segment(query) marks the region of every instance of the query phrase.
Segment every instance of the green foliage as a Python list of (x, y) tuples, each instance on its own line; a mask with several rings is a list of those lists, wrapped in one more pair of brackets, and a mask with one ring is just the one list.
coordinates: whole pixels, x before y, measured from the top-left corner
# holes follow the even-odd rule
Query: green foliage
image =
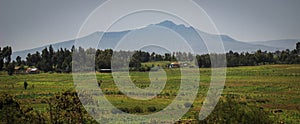
[(133, 113), (143, 113), (144, 112), (142, 108), (140, 106), (136, 106), (135, 108), (134, 106)]
[(75, 92), (68, 91), (61, 94), (51, 97), (48, 101), (49, 107), (49, 111), (48, 111), (50, 118), (40, 113), (33, 110), (33, 108), (29, 107), (24, 107), (22, 108), (20, 104), (11, 96), (6, 94), (0, 96), (0, 114), (1, 122), (6, 124), (17, 123), (29, 123), (27, 124), (36, 123), (51, 123), (55, 124), (64, 123), (96, 123), (96, 121), (91, 117), (87, 114)]
[(300, 43), (299, 41), (296, 45), (296, 49), (299, 56), (300, 54)]
[(18, 103), (10, 96), (6, 94), (2, 95), (1, 94), (1, 98), (0, 107), (1, 111), (0, 114), (1, 122), (7, 123), (20, 122), (22, 121), (21, 117), (23, 116), (23, 112), (21, 110), (19, 103)]
[[(268, 118), (277, 121), (273, 123), (298, 123), (300, 119), (299, 104), (299, 77), (300, 73), (299, 69), (300, 65), (264, 65), (260, 66), (251, 66), (227, 68), (226, 86), (222, 95), (234, 94), (234, 99), (231, 98), (232, 103), (227, 104), (227, 98), (225, 98), (218, 104), (225, 104), (234, 106), (238, 106), (228, 110), (222, 108), (226, 105), (217, 106), (219, 112), (226, 111), (226, 113), (222, 113), (218, 116), (218, 111), (213, 113), (212, 117), (217, 118), (228, 118), (226, 114), (236, 113), (231, 115), (240, 115), (231, 120), (233, 124), (235, 120), (242, 120), (241, 118), (247, 119), (252, 118), (256, 119), (259, 117), (251, 117), (251, 113), (261, 113), (258, 111), (265, 111)], [(51, 123), (49, 102), (54, 105), (61, 100), (46, 101), (59, 95), (59, 98), (68, 96), (73, 96), (75, 95), (64, 95), (58, 92), (74, 89), (72, 74), (60, 73), (43, 73), (35, 75), (19, 75), (7, 76), (6, 72), (0, 72), (0, 90), (8, 93), (14, 96), (15, 101), (18, 101), (20, 108), (23, 112), (30, 109), (32, 105), (32, 109), (28, 114), (31, 118), (23, 117), (20, 118), (30, 119), (35, 117), (44, 119), (45, 123)], [(164, 69), (168, 77), (166, 85), (162, 92), (155, 98), (147, 101), (131, 99), (127, 97), (119, 91), (113, 80), (112, 74), (108, 73), (96, 73), (97, 78), (102, 80), (101, 88), (104, 93), (106, 98), (115, 106), (125, 112), (133, 114), (149, 114), (154, 113), (147, 108), (156, 107), (156, 112), (163, 109), (171, 103), (176, 95), (180, 85), (180, 73), (179, 69)], [(200, 68), (201, 82), (197, 97), (189, 111), (186, 115), (182, 117), (182, 123), (197, 118), (200, 110), (208, 89), (211, 78), (211, 68)], [(141, 88), (146, 87), (150, 84), (148, 72), (142, 72), (134, 71), (129, 73), (136, 86)], [(169, 62), (155, 62), (143, 63), (142, 66), (160, 65), (162, 67)], [(63, 116), (60, 112), (64, 113), (61, 106), (56, 109), (53, 106), (52, 114), (56, 114), (55, 109), (59, 115)], [(133, 110), (138, 105), (143, 111), (143, 113), (137, 113)], [(29, 83), (28, 90), (24, 90), (24, 79)], [(196, 71), (199, 69), (193, 68), (183, 68), (189, 71)], [(88, 99), (81, 104), (87, 104), (90, 100)], [(68, 120), (61, 120), (62, 123), (68, 123)], [(89, 118), (84, 113), (83, 118)], [(30, 123), (23, 119), (23, 123)], [(245, 123), (252, 123), (248, 119)], [(114, 110), (115, 114), (121, 111)], [(41, 120), (34, 123), (43, 123)], [(194, 77), (190, 77), (192, 82)], [(283, 112), (274, 112), (281, 110)], [(257, 114), (262, 117), (266, 117), (259, 114)], [(34, 88), (30, 87), (34, 84)], [(94, 85), (97, 86), (97, 81)], [(187, 101), (182, 101), (183, 104)], [(182, 108), (183, 106), (177, 106)]]
[(19, 56), (16, 57), (17, 66), (20, 66), (22, 63), (21, 57)]
[(7, 124), (18, 123), (28, 124), (37, 123), (45, 123), (45, 116), (35, 111), (30, 107), (25, 107), (21, 108), (20, 104), (11, 96), (6, 94), (1, 94), (0, 99), (0, 118), (1, 123)]
[(7, 67), (7, 71), (8, 75), (11, 75), (9, 76), (13, 75), (15, 66), (15, 62), (11, 63), (9, 63)]
[[(85, 71), (91, 71), (91, 67), (95, 64), (95, 68), (98, 72), (102, 69), (110, 69), (112, 65), (116, 69), (123, 70), (127, 70), (129, 65), (131, 71), (149, 71), (149, 68), (142, 67), (142, 63), (148, 62), (167, 61), (165, 62), (176, 61), (188, 61), (193, 62), (200, 67), (207, 68), (211, 67), (212, 64), (219, 67), (223, 67), (226, 59), (227, 63), (227, 67), (246, 66), (250, 66), (270, 64), (299, 64), (300, 62), (299, 49), (300, 43), (298, 43), (296, 49), (292, 50), (287, 50), (272, 52), (263, 51), (259, 50), (254, 53), (241, 53), (230, 51), (225, 54), (214, 54), (194, 55), (190, 53), (182, 52), (166, 53), (163, 55), (141, 51), (113, 51), (112, 49), (100, 50), (93, 49), (91, 48), (86, 50), (80, 47), (76, 48), (73, 46), (71, 51), (66, 49), (62, 49), (55, 51), (51, 45), (47, 48), (43, 49), (41, 56), (39, 52), (37, 52), (34, 54), (28, 54), (26, 58), (26, 62), (27, 66), (34, 66), (40, 69), (45, 72), (53, 71), (58, 72), (63, 72), (70, 73), (72, 70), (72, 64), (77, 66), (74, 69), (74, 71), (78, 70)], [(11, 49), (10, 47), (6, 47), (1, 51), (0, 49), (0, 71), (4, 58), (6, 61), (6, 67), (10, 61)], [(17, 65), (21, 65), (21, 58), (17, 56)], [(75, 58), (72, 63), (72, 59), (73, 55)], [(115, 63), (111, 63), (112, 58)], [(224, 60), (224, 61), (220, 61), (219, 59)]]
[(83, 107), (80, 101), (76, 92), (68, 91), (61, 94), (57, 95), (56, 95), (49, 99), (48, 103), (49, 105), (49, 110), (51, 123), (92, 123), (96, 123), (93, 119), (92, 117), (88, 116), (88, 114)]
[[(245, 53), (241, 53), (230, 51), (227, 54), (226, 52), (227, 67), (246, 66), (264, 65), (267, 64), (299, 64), (300, 62), (300, 56), (298, 56), (297, 51), (296, 49), (291, 51), (289, 50), (277, 51), (273, 53), (271, 52), (263, 51), (259, 50), (252, 54), (247, 52)], [(196, 55), (197, 63), (199, 67), (211, 67), (211, 58), (223, 57), (222, 56), (224, 55), (218, 54), (206, 54), (202, 55)], [(219, 65), (222, 63), (220, 63), (216, 65), (218, 65), (222, 67), (225, 65)]]
[(147, 108), (148, 112), (153, 112), (157, 111), (157, 108), (155, 106), (151, 106)]
[(66, 49), (62, 49), (58, 50), (55, 52), (52, 46), (50, 45), (48, 51), (48, 48), (44, 48), (41, 55), (38, 51), (34, 54), (30, 54), (29, 52), (26, 58), (26, 65), (30, 67), (33, 66), (34, 66), (40, 69), (45, 72), (50, 72), (54, 71), (59, 72), (63, 72), (70, 73), (72, 68), (72, 53), (71, 51)]
[(244, 123), (250, 124), (248, 123), (255, 124), (267, 124), (274, 123), (274, 121), (270, 118), (270, 114), (269, 114), (265, 111), (264, 110), (257, 107), (243, 104), (230, 97), (226, 97), (226, 99), (222, 100), (219, 101), (219, 102), (212, 112), (206, 119), (199, 121), (199, 123), (208, 124), (212, 123), (219, 124), (229, 123), (230, 124), (246, 124)]
[(3, 58), (7, 61), (5, 61), (5, 66), (7, 67), (11, 60), (12, 50), (13, 49), (9, 46), (7, 46), (3, 48), (2, 53)]
[(12, 49), (10, 46), (8, 46), (4, 47), (2, 50), (0, 46), (0, 71), (3, 70), (4, 65), (5, 65), (6, 69), (11, 61)]
[(0, 71), (4, 70), (3, 69), (4, 63), (4, 57), (1, 47), (0, 48)]
[(38, 51), (34, 54), (32, 54), (28, 53), (26, 59), (26, 65), (30, 67), (30, 66), (34, 66), (40, 68), (41, 68), (41, 64), (40, 63), (42, 59), (41, 55)]

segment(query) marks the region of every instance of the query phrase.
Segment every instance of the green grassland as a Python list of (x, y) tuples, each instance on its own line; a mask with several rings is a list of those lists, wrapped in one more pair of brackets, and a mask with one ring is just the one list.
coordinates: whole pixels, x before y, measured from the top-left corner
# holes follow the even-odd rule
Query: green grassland
[[(294, 123), (300, 123), (300, 65), (265, 65), (261, 66), (252, 66), (227, 68), (226, 82), (221, 99), (225, 96), (230, 96), (235, 98), (240, 103), (261, 108), (268, 112), (273, 119), (277, 122)], [(47, 112), (48, 108), (46, 101), (49, 97), (62, 92), (75, 89), (73, 82), (72, 74), (56, 73), (26, 74), (9, 76), (4, 72), (0, 72), (0, 94), (7, 93), (14, 96), (20, 102), (21, 106), (32, 106), (34, 110), (41, 112)], [(139, 107), (144, 111), (138, 114), (147, 114), (152, 113), (147, 109), (155, 107), (156, 111), (161, 110), (170, 104), (174, 98), (175, 98), (180, 85), (180, 69), (165, 69), (167, 76), (167, 84), (161, 93), (156, 97), (150, 100), (143, 101), (141, 100), (135, 100), (122, 94), (114, 83), (112, 75), (109, 73), (97, 73), (96, 75), (98, 80), (103, 80), (101, 88), (110, 102), (118, 108), (126, 108), (131, 109), (137, 107)], [(211, 70), (208, 68), (200, 68), (200, 86), (197, 97), (189, 111), (182, 119), (193, 119), (200, 110), (207, 92), (210, 81)], [(149, 77), (149, 72), (130, 72), (131, 78), (135, 85), (141, 88), (149, 87), (150, 82)], [(144, 63), (144, 65), (150, 66), (154, 64), (155, 66), (159, 64), (162, 66), (166, 63)], [(27, 90), (24, 90), (23, 81), (27, 81), (29, 85)], [(195, 68), (185, 68), (195, 72)]]

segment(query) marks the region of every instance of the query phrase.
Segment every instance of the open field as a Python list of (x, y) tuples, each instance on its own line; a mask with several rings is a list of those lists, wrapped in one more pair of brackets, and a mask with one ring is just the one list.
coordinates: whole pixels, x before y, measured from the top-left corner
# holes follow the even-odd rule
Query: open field
[[(266, 65), (262, 66), (256, 66), (227, 68), (227, 75), (226, 82), (222, 96), (232, 96), (241, 103), (245, 104), (248, 106), (255, 106), (266, 110), (276, 122), (296, 123), (300, 123), (300, 65)], [(27, 75), (28, 74), (8, 76), (5, 72), (1, 72), (0, 77), (0, 92), (13, 95), (21, 104), (21, 106), (32, 106), (36, 110), (42, 112), (47, 112), (48, 106), (45, 101), (50, 97), (61, 92), (74, 89), (72, 74), (52, 73), (46, 73)], [(152, 113), (147, 109), (155, 107), (156, 111), (161, 110), (171, 103), (175, 97), (179, 88), (180, 82), (180, 71), (177, 69), (165, 69), (168, 76), (166, 86), (160, 94), (156, 97), (154, 99), (145, 101), (135, 100), (125, 96), (120, 92), (114, 83), (111, 73), (97, 73), (97, 79), (103, 81), (101, 87), (105, 94), (112, 104), (119, 108), (126, 108), (131, 109), (138, 106), (143, 110), (140, 114), (145, 114)], [(194, 118), (195, 114), (199, 112), (203, 103), (210, 81), (210, 76), (211, 72), (209, 68), (200, 68), (200, 86), (196, 100), (188, 113), (182, 119)], [(149, 77), (148, 79), (149, 72), (132, 72), (130, 73), (132, 81), (139, 87), (144, 88), (149, 86), (150, 82)], [(26, 79), (29, 85), (27, 90), (24, 90), (23, 83)]]

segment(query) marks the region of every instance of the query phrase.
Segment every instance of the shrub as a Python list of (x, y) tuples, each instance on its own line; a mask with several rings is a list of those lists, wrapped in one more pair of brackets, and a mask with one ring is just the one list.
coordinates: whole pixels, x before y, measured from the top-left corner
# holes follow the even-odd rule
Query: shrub
[(13, 75), (14, 71), (15, 65), (14, 63), (9, 63), (7, 67), (7, 71), (8, 75), (11, 75), (9, 76)]
[(16, 123), (45, 123), (45, 116), (35, 111), (33, 111), (33, 108), (29, 107), (25, 107), (21, 108), (20, 104), (11, 96), (6, 94), (4, 94), (0, 96), (0, 122), (5, 124), (5, 123), (9, 124)]
[[(246, 123), (261, 124), (265, 124), (274, 123), (272, 119), (269, 117), (269, 113), (266, 112), (258, 107), (254, 106), (249, 106), (244, 104), (240, 104), (235, 100), (231, 98), (227, 97), (226, 98), (225, 100), (220, 100), (219, 102), (212, 112), (206, 119), (199, 121), (199, 123), (207, 124), (210, 123)], [(198, 115), (194, 116), (197, 117), (198, 117)]]
[(120, 108), (120, 110), (126, 113), (129, 113), (130, 112), (128, 108), (124, 107), (126, 108)]
[(137, 106), (133, 108), (133, 112), (136, 113), (143, 113), (143, 109), (141, 107)]
[(155, 108), (157, 107), (151, 106), (147, 108), (148, 110), (148, 112), (154, 112), (158, 109)]
[[(90, 117), (83, 107), (78, 97), (78, 95), (76, 92), (69, 91), (62, 93), (63, 94), (56, 95), (49, 99), (48, 102), (50, 108), (49, 113), (50, 111), (50, 117), (51, 123), (96, 123), (95, 120), (94, 121), (92, 117)], [(86, 97), (85, 101), (81, 101), (85, 104), (88, 104), (90, 100), (88, 99), (91, 97)]]

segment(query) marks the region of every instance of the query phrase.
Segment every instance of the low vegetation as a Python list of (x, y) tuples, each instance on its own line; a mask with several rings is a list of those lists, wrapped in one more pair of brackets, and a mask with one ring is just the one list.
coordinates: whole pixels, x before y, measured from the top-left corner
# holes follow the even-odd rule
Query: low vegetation
[[(221, 99), (211, 115), (204, 120), (197, 120), (198, 115), (204, 100), (209, 85), (211, 72), (209, 68), (200, 68), (200, 86), (196, 100), (192, 105), (186, 102), (186, 106), (191, 106), (190, 110), (177, 123), (252, 123), (296, 123), (300, 121), (300, 83), (299, 85), (300, 77), (300, 65), (264, 65), (262, 66), (255, 66), (235, 67), (227, 69), (227, 79)], [(4, 72), (0, 72), (0, 93), (1, 91), (0, 114), (2, 123), (97, 123), (82, 107), (75, 92), (71, 74), (63, 73), (55, 73), (25, 74), (9, 76)], [(115, 106), (124, 112), (135, 114), (148, 114), (160, 111), (170, 104), (176, 95), (180, 84), (180, 74), (178, 69), (169, 69), (165, 69), (168, 77), (166, 86), (158, 96), (153, 99), (144, 101), (131, 99), (123, 95), (117, 88), (113, 81), (111, 73), (96, 73), (97, 78), (102, 81), (100, 87), (104, 92), (108, 100)], [(131, 77), (137, 87), (147, 87), (150, 83), (148, 76), (149, 72), (130, 72)], [(24, 80), (28, 83), (27, 89), (24, 88)], [(150, 65), (155, 63), (143, 63), (143, 65)], [(165, 64), (156, 62), (155, 64)]]
[[(176, 123), (285, 123), (300, 123), (300, 64), (300, 43), (297, 43), (297, 49), (272, 52), (268, 52), (259, 50), (253, 53), (237, 53), (231, 51), (225, 55), (227, 60), (227, 71), (226, 82), (221, 99), (211, 114), (205, 120), (198, 120), (198, 116), (201, 109), (207, 92), (210, 85), (211, 75), (211, 62), (209, 57), (216, 58), (225, 56), (218, 54), (192, 55), (191, 53), (177, 52), (171, 54), (167, 53), (163, 55), (141, 51), (120, 51), (87, 49), (80, 48), (62, 49), (56, 51), (51, 47), (43, 49), (42, 53), (28, 54), (26, 61), (17, 56), (16, 61), (12, 61), (11, 56), (12, 52), (11, 47), (0, 48), (0, 122), (9, 124), (16, 123), (97, 123), (84, 108), (81, 104), (93, 103), (90, 105), (96, 105), (95, 101), (97, 97), (87, 97), (87, 99), (80, 101), (76, 92), (71, 72), (73, 64), (77, 66), (72, 71), (82, 70), (89, 71), (86, 67), (94, 63), (84, 63), (89, 60), (93, 60), (93, 52), (95, 55), (95, 70), (107, 69), (110, 72), (111, 65), (122, 71), (129, 65), (130, 77), (133, 82), (137, 87), (146, 88), (150, 86), (149, 71), (163, 69), (167, 74), (166, 85), (162, 91), (157, 96), (150, 100), (136, 100), (124, 95), (118, 88), (115, 83), (111, 73), (104, 73), (96, 72), (97, 81), (95, 85), (101, 88), (107, 99), (118, 109), (112, 110), (112, 114), (120, 114), (120, 110), (127, 113), (144, 115), (154, 113), (162, 110), (170, 104), (175, 98), (180, 87), (181, 79), (180, 67), (188, 71), (199, 71), (196, 67), (200, 67), (200, 85), (197, 96), (193, 104), (183, 101), (184, 105), (176, 107), (191, 109)], [(36, 67), (41, 70), (41, 73), (29, 74), (16, 72), (21, 69), (21, 72), (30, 67)], [(112, 53), (116, 54), (116, 61), (111, 63)], [(75, 61), (71, 60), (75, 55)], [(133, 55), (129, 59), (128, 55)]]

